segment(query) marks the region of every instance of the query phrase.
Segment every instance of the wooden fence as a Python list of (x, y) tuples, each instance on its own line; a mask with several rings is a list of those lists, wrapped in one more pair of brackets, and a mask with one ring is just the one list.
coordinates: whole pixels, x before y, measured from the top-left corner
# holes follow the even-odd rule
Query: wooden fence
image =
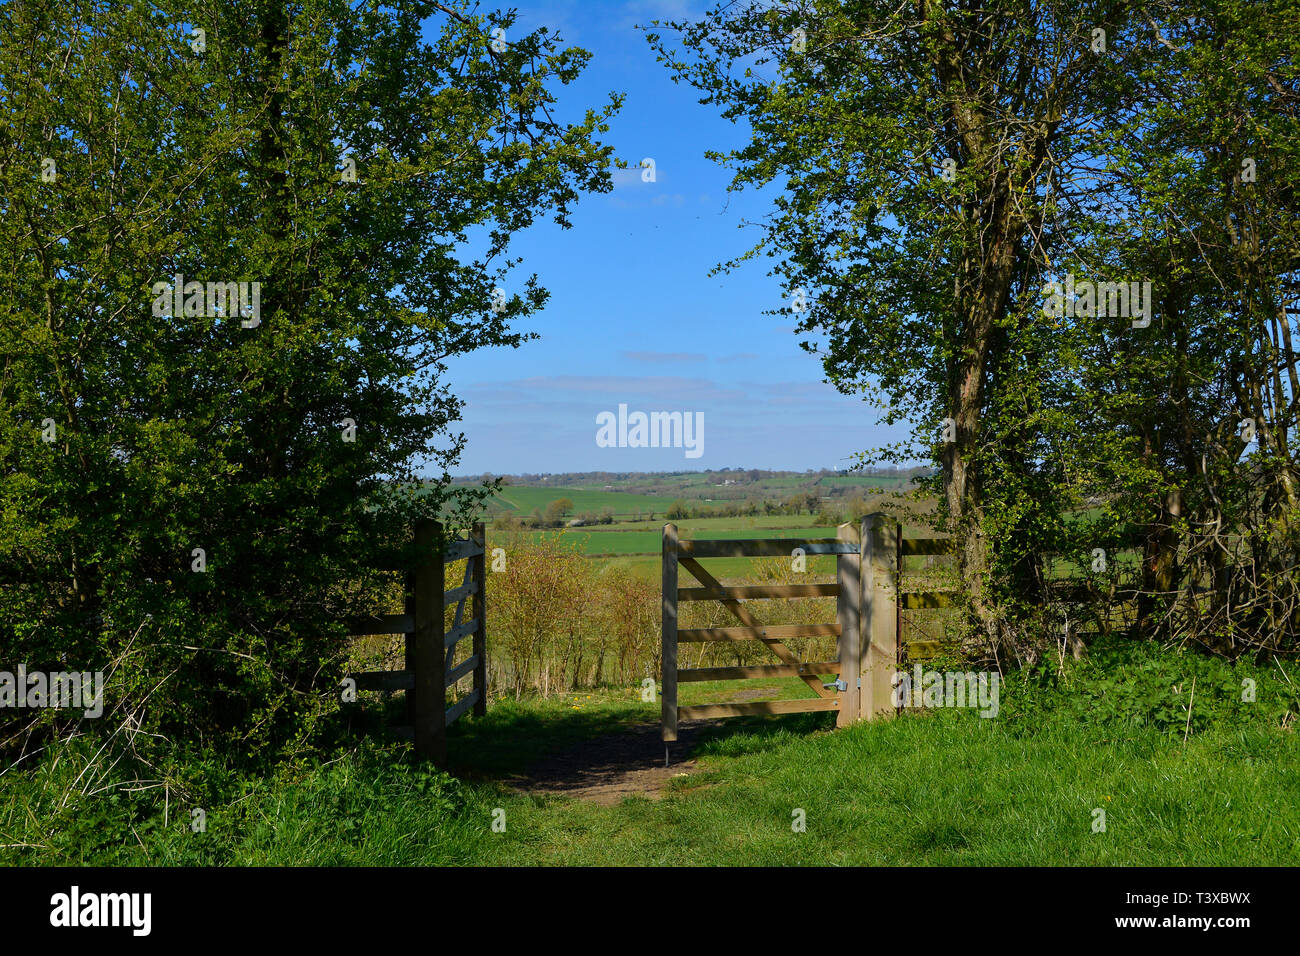
[[(352, 635), (405, 634), (405, 667), (400, 670), (369, 671), (351, 675), (359, 690), (406, 691), (409, 726), (392, 728), (400, 735), (412, 737), (417, 755), (444, 764), (446, 757), (446, 729), (473, 707), (474, 716), (486, 715), (487, 681), (485, 574), (485, 532), (483, 522), (474, 524), (465, 538), (453, 538), (436, 547), (443, 534), (439, 523), (426, 519), (415, 526), (415, 546), (423, 558), (413, 571), (408, 572), (404, 613), (352, 619), (348, 624)], [(452, 591), (444, 591), (446, 564), (466, 561), (463, 583)], [(447, 689), (472, 673), (474, 684), (469, 694), (447, 708)], [(453, 667), (456, 644), (472, 636), (471, 654)], [(453, 602), (457, 606), (450, 627), (445, 627), (447, 609)], [(468, 620), (464, 616), (467, 601), (471, 607)]]
[[(862, 519), (860, 525), (841, 524), (834, 539), (679, 539), (675, 524), (664, 526), (662, 558), (662, 730), (665, 743), (676, 740), (680, 720), (835, 710), (837, 726), (894, 713), (893, 678), (899, 664), (900, 611), (904, 609), (949, 607), (950, 592), (934, 591), (900, 591), (904, 556), (952, 554), (953, 539), (926, 538), (904, 539), (900, 523), (879, 512)], [(817, 584), (723, 586), (700, 563), (702, 559), (744, 556), (792, 556), (797, 547), (806, 555), (836, 555), (836, 581)], [(682, 682), (782, 677), (797, 676), (818, 695), (813, 698), (756, 702), (678, 706), (678, 685)], [(775, 665), (678, 669), (678, 644), (685, 641), (762, 641), (781, 662)], [(837, 621), (820, 624), (764, 626), (743, 603), (752, 599), (833, 597), (837, 598)], [(741, 622), (738, 627), (678, 628), (679, 601), (718, 600)], [(782, 643), (783, 639), (834, 635), (837, 639), (837, 660), (804, 662)], [(702, 587), (679, 587), (679, 567), (687, 569)]]

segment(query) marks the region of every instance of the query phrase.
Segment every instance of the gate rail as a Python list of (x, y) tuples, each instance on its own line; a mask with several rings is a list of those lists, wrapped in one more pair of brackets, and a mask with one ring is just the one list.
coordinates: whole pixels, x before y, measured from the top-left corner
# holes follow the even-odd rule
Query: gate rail
[[(487, 681), (485, 578), (485, 531), (483, 522), (474, 523), (466, 537), (445, 539), (441, 548), (435, 546), (443, 536), (441, 524), (428, 519), (415, 524), (416, 550), (424, 556), (419, 565), (407, 574), (405, 612), (349, 619), (348, 626), (351, 635), (405, 634), (405, 668), (350, 674), (358, 690), (406, 691), (410, 724), (391, 728), (396, 734), (413, 738), (416, 754), (441, 764), (446, 762), (446, 729), (473, 707), (474, 716), (486, 715)], [(445, 564), (466, 561), (463, 583), (452, 591), (445, 591)], [(471, 692), (447, 708), (447, 689), (472, 673), (473, 684)], [(453, 667), (457, 643), (472, 636), (472, 650), (466, 659)], [(457, 606), (450, 629), (445, 627), (446, 610), (453, 602)], [(470, 605), (470, 618), (463, 618), (467, 600)], [(385, 570), (404, 570), (395, 564)]]
[[(895, 712), (892, 678), (898, 665), (900, 609), (948, 606), (952, 600), (945, 591), (898, 592), (904, 556), (952, 554), (953, 539), (902, 539), (902, 525), (882, 513), (865, 516), (859, 524), (841, 524), (834, 539), (680, 539), (675, 524), (664, 525), (662, 555), (662, 726), (664, 742), (676, 741), (680, 720), (836, 710), (838, 726)], [(835, 583), (724, 586), (700, 564), (700, 559), (759, 556), (790, 556), (797, 547), (807, 555), (836, 555)], [(678, 706), (679, 682), (797, 676), (818, 695), (814, 698), (743, 703), (722, 703)], [(678, 669), (679, 642), (761, 641), (780, 659), (777, 665)], [(837, 597), (837, 619), (834, 623), (802, 625), (763, 625), (744, 605), (749, 599)], [(740, 622), (739, 626), (682, 629), (677, 626), (679, 601), (720, 600)], [(783, 638), (837, 636), (836, 661), (801, 662), (782, 642)], [(696, 577), (701, 587), (679, 587), (679, 566)], [(822, 675), (834, 673), (835, 684), (823, 684)]]

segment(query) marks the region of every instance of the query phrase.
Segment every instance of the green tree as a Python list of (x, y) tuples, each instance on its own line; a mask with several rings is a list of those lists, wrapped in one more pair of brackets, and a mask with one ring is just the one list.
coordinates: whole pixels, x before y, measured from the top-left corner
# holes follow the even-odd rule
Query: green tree
[(547, 506), (545, 515), (548, 522), (555, 524), (561, 523), (567, 516), (573, 512), (575, 506), (572, 500), (568, 498), (561, 498), (551, 501)]
[(1072, 262), (1097, 264), (1111, 273), (1152, 279), (1157, 309), (1150, 328), (1136, 329), (1082, 319), (1074, 323), (1079, 361), (1066, 394), (1070, 408), (1055, 451), (1085, 494), (1106, 504), (1099, 531), (1082, 525), (1074, 553), (1132, 544), (1141, 550), (1141, 570), (1133, 581), (1138, 632), (1197, 642), (1228, 654), (1294, 646), (1300, 631), (1294, 570), (1300, 558), (1300, 502), (1295, 442), (1300, 375), (1293, 343), (1295, 313), (1286, 307), (1300, 289), (1300, 223), (1295, 214), (1300, 176), (1300, 75), (1291, 38), (1300, 27), (1300, 4), (1271, 4), (1265, 16), (1254, 3), (1186, 1), (1155, 25), (1160, 33), (1145, 75), (1133, 79), (1125, 111), (1112, 115), (1106, 129), (1106, 220), (1082, 231)]
[[(547, 298), (535, 277), (511, 278), (510, 238), (544, 213), (563, 225), (582, 190), (609, 190), (609, 150), (596, 142), (618, 100), (570, 125), (552, 119), (555, 86), (574, 81), (589, 57), (545, 32), (515, 32), (512, 15), (471, 16), (463, 3), (197, 2), (174, 8), (72, 1), (0, 6), (0, 524), (0, 644), (28, 667), (111, 668), (109, 712), (138, 730), (236, 747), (242, 757), (300, 742), (314, 717), (337, 711), (343, 636), (338, 624), (386, 543), (401, 540), (418, 514), (465, 515), (487, 491), (451, 492), (448, 475), (465, 442), (454, 429), (461, 405), (446, 381), (446, 360), (469, 350), (524, 342), (513, 326)], [(260, 282), (260, 301), (244, 313), (187, 287), (190, 282)], [(186, 314), (158, 314), (180, 274)]]
[(1000, 656), (1033, 656), (1005, 598), (1024, 596), (1041, 580), (1040, 562), (1064, 520), (1053, 487), (1062, 478), (1042, 436), (1062, 409), (1056, 393), (1070, 344), (1042, 313), (1042, 287), (1072, 237), (1064, 225), (1094, 198), (1081, 185), (1095, 181), (1097, 119), (1121, 103), (1122, 79), (1139, 74), (1157, 43), (1141, 6), (1120, 0), (1008, 0), (955, 6), (932, 0), (911, 4), (869, 1), (780, 7), (754, 2), (725, 5), (699, 24), (671, 23), (684, 51), (673, 50), (659, 33), (649, 38), (676, 77), (692, 83), (729, 118), (745, 118), (753, 135), (740, 149), (711, 155), (734, 168), (733, 189), (783, 184), (757, 246), (723, 268), (766, 253), (791, 294), (801, 333), (816, 333), (827, 345), (804, 344), (822, 355), (829, 380), (845, 392), (863, 391), (882, 407), (884, 423), (910, 423), (913, 438), (866, 456), (876, 460), (935, 459), (942, 471), (928, 486), (940, 494), (948, 527), (959, 536), (961, 567), (974, 619), (987, 648)]

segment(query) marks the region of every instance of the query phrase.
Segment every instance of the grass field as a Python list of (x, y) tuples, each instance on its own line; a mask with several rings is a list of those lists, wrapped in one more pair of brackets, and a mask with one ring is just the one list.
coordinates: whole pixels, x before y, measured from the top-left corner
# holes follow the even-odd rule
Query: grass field
[[(675, 519), (671, 523), (677, 525), (681, 537), (709, 537), (713, 531), (734, 531), (753, 532), (755, 537), (765, 536), (767, 531), (773, 529), (812, 528), (814, 520), (810, 514), (796, 515), (765, 515)], [(658, 534), (669, 520), (660, 515), (653, 520), (622, 521), (614, 528), (607, 526), (583, 527), (569, 530), (591, 532), (608, 530), (651, 531)], [(834, 528), (817, 528), (818, 533), (834, 537)]]
[(632, 476), (611, 485), (607, 478), (572, 476), (562, 484), (552, 486), (543, 484), (509, 485), (488, 502), (488, 514), (529, 515), (563, 497), (573, 501), (575, 513), (600, 513), (609, 508), (619, 520), (652, 513), (660, 517), (674, 501), (683, 500), (693, 507), (734, 503), (744, 499), (778, 501), (798, 491), (827, 498), (834, 492), (852, 489), (893, 493), (910, 487), (906, 478), (888, 475), (830, 475), (822, 477), (795, 475), (767, 477), (753, 483), (719, 486), (720, 474), (685, 473), (677, 475)]
[[(662, 549), (662, 530), (624, 530), (619, 527), (610, 527), (606, 530), (599, 528), (577, 528), (554, 531), (533, 532), (530, 536), (534, 540), (553, 540), (586, 554), (620, 554), (660, 554)], [(778, 528), (748, 529), (700, 528), (701, 522), (694, 522), (693, 533), (682, 534), (683, 523), (679, 523), (679, 533), (683, 538), (702, 537), (732, 540), (757, 537), (770, 538), (834, 538), (834, 528)]]
[(635, 495), (623, 492), (576, 488), (560, 488), (511, 486), (489, 501), (488, 508), (490, 514), (502, 513), (531, 514), (538, 509), (544, 511), (551, 502), (566, 497), (573, 502), (575, 513), (592, 512), (599, 513), (608, 507), (618, 517), (655, 512), (661, 514), (676, 500), (676, 496)]
[[(528, 532), (531, 541), (554, 540), (587, 555), (601, 555), (600, 560), (628, 568), (648, 579), (658, 579), (661, 569), (662, 528), (666, 521), (658, 520)], [(835, 527), (810, 525), (807, 516), (765, 515), (761, 516), (684, 519), (675, 522), (681, 538), (833, 538), (837, 533)], [(708, 558), (705, 563), (710, 572), (731, 583), (752, 574), (754, 558)], [(830, 580), (835, 574), (835, 559), (830, 556), (808, 556), (807, 571)], [(907, 538), (930, 534), (928, 530), (915, 525), (906, 525), (903, 532)], [(501, 533), (489, 528), (489, 541)]]

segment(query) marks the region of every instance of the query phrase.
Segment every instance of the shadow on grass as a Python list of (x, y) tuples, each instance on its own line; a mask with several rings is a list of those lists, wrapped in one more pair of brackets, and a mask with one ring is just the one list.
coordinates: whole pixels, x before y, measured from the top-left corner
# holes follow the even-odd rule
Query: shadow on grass
[[(658, 742), (658, 707), (637, 701), (599, 700), (591, 704), (582, 695), (567, 695), (556, 699), (494, 700), (484, 718), (463, 718), (448, 731), (448, 762), (450, 771), (464, 777), (500, 777), (524, 774), (543, 761), (597, 740), (618, 735), (655, 738), (654, 751), (656, 763), (662, 751)], [(672, 761), (676, 763), (702, 756), (737, 756), (769, 750), (797, 738), (834, 728), (834, 713), (812, 713), (693, 722), (683, 725), (680, 741), (672, 747)], [(621, 750), (606, 740), (599, 750)], [(602, 754), (593, 749), (592, 760), (602, 760)], [(572, 700), (585, 701), (580, 709), (575, 709)], [(639, 755), (634, 762), (639, 766), (645, 759)]]
[(561, 698), (512, 700), (504, 699), (490, 703), (487, 716), (476, 718), (464, 717), (448, 731), (448, 761), (451, 772), (468, 777), (496, 777), (522, 773), (546, 757), (599, 737), (625, 732), (634, 726), (651, 722), (658, 711), (638, 702), (602, 702), (579, 709), (568, 703), (576, 695), (567, 695)]
[(733, 757), (766, 751), (783, 745), (794, 739), (834, 729), (836, 716), (832, 711), (813, 713), (733, 718), (711, 724), (700, 731), (691, 755), (696, 757), (713, 756)]

